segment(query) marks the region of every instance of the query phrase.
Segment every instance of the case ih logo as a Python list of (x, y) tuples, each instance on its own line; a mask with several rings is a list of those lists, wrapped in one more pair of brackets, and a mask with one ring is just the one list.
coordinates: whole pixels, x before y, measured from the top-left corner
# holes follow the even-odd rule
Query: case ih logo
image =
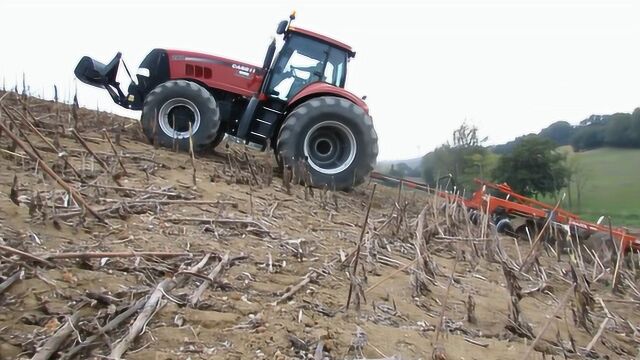
[(233, 64), (232, 63), (232, 68), (238, 70), (248, 73), (255, 73), (255, 68), (243, 65)]

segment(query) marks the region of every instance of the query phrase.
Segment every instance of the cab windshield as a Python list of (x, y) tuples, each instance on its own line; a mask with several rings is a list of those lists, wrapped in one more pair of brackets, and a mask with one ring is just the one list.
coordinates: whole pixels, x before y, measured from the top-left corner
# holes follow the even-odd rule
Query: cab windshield
[(326, 44), (300, 35), (294, 34), (288, 38), (276, 61), (271, 74), (270, 85), (267, 89), (268, 93), (283, 100), (287, 100), (291, 98), (304, 87), (311, 83), (321, 81), (340, 87), (344, 87), (346, 71), (347, 53), (342, 50), (332, 47)]

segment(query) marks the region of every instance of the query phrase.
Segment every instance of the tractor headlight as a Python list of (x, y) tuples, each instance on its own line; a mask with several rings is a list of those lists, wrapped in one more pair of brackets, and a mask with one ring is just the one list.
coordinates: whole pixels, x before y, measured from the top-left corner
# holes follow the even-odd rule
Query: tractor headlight
[(137, 71), (137, 75), (143, 76), (146, 77), (150, 77), (150, 70), (146, 68), (139, 68)]

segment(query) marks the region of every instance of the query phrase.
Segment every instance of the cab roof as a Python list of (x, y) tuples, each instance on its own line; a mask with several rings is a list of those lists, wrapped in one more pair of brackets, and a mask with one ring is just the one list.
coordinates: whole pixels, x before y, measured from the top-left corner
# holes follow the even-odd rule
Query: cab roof
[(353, 51), (352, 47), (344, 43), (329, 37), (306, 29), (290, 26), (287, 31), (287, 32), (300, 34), (326, 43), (330, 45), (341, 49), (346, 51), (350, 57), (355, 57), (355, 51)]

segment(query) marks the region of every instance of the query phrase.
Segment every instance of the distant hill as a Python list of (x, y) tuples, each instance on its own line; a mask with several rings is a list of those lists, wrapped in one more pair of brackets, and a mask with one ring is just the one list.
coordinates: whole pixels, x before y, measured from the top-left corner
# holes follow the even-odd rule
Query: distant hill
[(609, 115), (593, 115), (581, 121), (578, 125), (573, 125), (566, 121), (556, 121), (536, 134), (529, 134), (518, 137), (506, 143), (489, 147), (492, 151), (498, 154), (504, 154), (510, 152), (517, 143), (526, 136), (535, 135), (547, 138), (555, 142), (558, 146), (571, 145), (574, 150), (590, 150), (604, 147), (623, 148), (640, 148), (640, 108), (636, 108), (632, 113), (625, 113), (621, 112)]

